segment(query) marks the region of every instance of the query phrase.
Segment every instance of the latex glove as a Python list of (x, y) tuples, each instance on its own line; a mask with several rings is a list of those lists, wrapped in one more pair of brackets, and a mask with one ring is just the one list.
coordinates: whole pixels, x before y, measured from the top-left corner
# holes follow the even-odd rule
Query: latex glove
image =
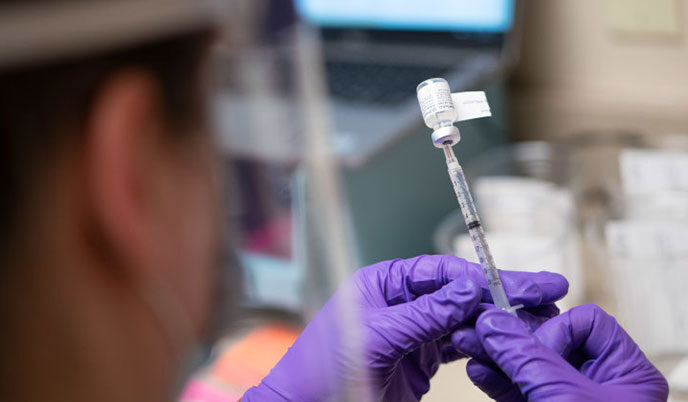
[[(319, 401), (337, 398), (344, 394), (344, 383), (355, 390), (366, 389), (372, 392), (374, 400), (417, 401), (429, 388), (429, 380), (436, 371), (440, 363), (462, 357), (449, 343), (449, 333), (473, 318), (480, 301), (492, 301), (480, 266), (452, 256), (421, 256), (411, 259), (382, 262), (359, 270), (348, 282), (341, 287), (309, 324), (293, 345), (260, 385), (249, 389), (243, 397), (243, 401)], [(564, 296), (569, 286), (563, 276), (546, 272), (534, 273), (503, 271), (500, 275), (512, 303), (533, 306), (550, 303)], [(351, 299), (357, 318), (356, 326), (359, 336), (356, 342), (341, 338), (341, 313), (347, 291)], [(361, 372), (355, 363), (357, 354), (366, 372)], [(357, 343), (360, 347), (359, 353), (354, 349)]]
[[(472, 381), (489, 396), (500, 402), (525, 401), (611, 401), (638, 402), (666, 401), (668, 396), (668, 385), (661, 373), (649, 362), (640, 349), (614, 318), (595, 305), (587, 304), (572, 309), (544, 323), (532, 333), (526, 324), (512, 316), (496, 309), (490, 309), (479, 316), (475, 329), (484, 349), (470, 352), (484, 361), (473, 359), (468, 363), (467, 372)], [(494, 360), (499, 369), (484, 362), (485, 358)]]

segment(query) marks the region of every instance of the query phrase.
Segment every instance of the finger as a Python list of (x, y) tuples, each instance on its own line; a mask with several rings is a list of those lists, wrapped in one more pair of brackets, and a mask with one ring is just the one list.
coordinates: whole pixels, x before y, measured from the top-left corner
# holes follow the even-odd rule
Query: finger
[[(508, 270), (499, 270), (499, 275), (508, 297), (512, 305), (522, 304), (526, 307), (533, 307), (543, 304), (553, 303), (566, 295), (568, 291), (568, 281), (560, 274), (545, 271), (537, 272), (514, 271)], [(467, 277), (479, 284), (483, 291), (483, 301), (493, 302), (482, 267), (478, 264), (469, 262), (454, 256), (441, 256), (444, 267), (443, 273), (449, 281), (461, 277)], [(458, 259), (462, 263), (457, 263)]]
[[(461, 353), (472, 358), (480, 360), (484, 362), (491, 362), (491, 358), (486, 353), (478, 337), (473, 324), (469, 322), (453, 331), (450, 337), (453, 346)], [(517, 312), (518, 316), (523, 322), (527, 324), (531, 331), (536, 330), (547, 318), (534, 315), (528, 311), (518, 310)], [(491, 309), (496, 309), (495, 305), (481, 303), (478, 309), (478, 314)]]
[(554, 390), (550, 388), (564, 379), (570, 382), (586, 380), (569, 364), (558, 354), (543, 344), (530, 330), (529, 326), (518, 318), (504, 311), (494, 309), (486, 311), (479, 316), (476, 323), (476, 332), (486, 352), (495, 363), (519, 388), (524, 396), (537, 398), (530, 394), (537, 392), (537, 397), (545, 399)]
[[(516, 312), (519, 318), (525, 322), (530, 327), (531, 331), (535, 330), (552, 316), (558, 314), (558, 308), (553, 304), (548, 304), (531, 308), (518, 309)], [(482, 302), (478, 308), (478, 315), (482, 314), (485, 311), (492, 309), (498, 309), (494, 304)], [(476, 322), (472, 322), (473, 326)]]
[(453, 346), (451, 339), (451, 334), (448, 334), (436, 341), (438, 350), (440, 351), (442, 363), (447, 363), (468, 357), (462, 353)]
[(498, 368), (483, 362), (473, 359), (467, 362), (466, 371), (468, 376), (471, 381), (489, 397), (499, 402), (520, 402), (525, 400), (519, 390)]
[(370, 329), (376, 332), (386, 339), (392, 350), (382, 351), (394, 358), (400, 357), (424, 343), (437, 340), (451, 331), (473, 316), (479, 303), (480, 297), (480, 290), (476, 284), (471, 281), (463, 280), (457, 280), (449, 283), (434, 293), (422, 296), (411, 302), (400, 304), (390, 307), (378, 309), (369, 321)]
[(560, 309), (553, 303), (545, 304), (529, 308), (526, 308), (523, 310), (528, 312), (534, 316), (541, 317), (547, 319), (552, 318), (560, 314)]
[(472, 358), (487, 362), (491, 360), (485, 351), (477, 335), (474, 327), (470, 326), (461, 326), (451, 334), (451, 340), (453, 347), (461, 353)]
[(539, 316), (532, 313), (528, 310), (516, 310), (518, 317), (522, 320), (527, 324), (531, 331), (534, 331), (538, 328), (545, 322), (550, 318), (548, 318), (543, 316)]
[[(544, 304), (550, 304), (564, 297), (568, 291), (568, 282), (562, 275), (550, 272), (544, 271), (534, 273), (530, 272), (516, 271), (504, 271), (500, 270), (499, 274), (511, 305), (515, 305), (522, 304), (525, 308), (535, 307)], [(484, 295), (483, 300), (492, 302), (492, 298), (488, 290)]]
[(389, 306), (411, 301), (422, 295), (435, 292), (453, 280), (462, 277), (466, 279), (466, 275), (459, 274), (466, 271), (468, 266), (474, 264), (457, 257), (445, 255), (422, 255), (408, 259), (397, 259), (392, 261), (379, 263), (367, 268), (376, 271), (377, 275), (381, 277), (384, 296)]
[(596, 305), (592, 304), (577, 306), (544, 324), (535, 334), (546, 345), (566, 359), (573, 351), (579, 349), (591, 358), (597, 358), (609, 352), (623, 352), (626, 347), (619, 347), (619, 341), (633, 342), (612, 316), (609, 315)]
[[(535, 331), (535, 336), (546, 346), (565, 359), (570, 360), (573, 353), (582, 352), (586, 361), (580, 369), (597, 382), (603, 382), (615, 378), (626, 376), (630, 373), (645, 370), (649, 373), (654, 373), (655, 369), (647, 360), (638, 346), (617, 322), (615, 318), (608, 314), (598, 306), (593, 304), (585, 304), (574, 308), (548, 321)], [(604, 370), (600, 370), (599, 366), (604, 364)], [(648, 362), (641, 365), (637, 362)]]
[(462, 359), (469, 357), (462, 353), (452, 346), (449, 346), (443, 346), (441, 350), (441, 359), (442, 363), (450, 363)]
[[(467, 278), (479, 284), (482, 289), (483, 301), (492, 302), (485, 276), (480, 265), (451, 255), (424, 255), (413, 258), (380, 263), (367, 268), (374, 271), (383, 281), (384, 297), (389, 305), (401, 304), (412, 300), (421, 295), (434, 292), (454, 279)], [(500, 276), (510, 301), (513, 305), (522, 304), (526, 307), (531, 307), (551, 303), (565, 296), (568, 290), (568, 283), (564, 277), (558, 274), (547, 272), (500, 271)]]

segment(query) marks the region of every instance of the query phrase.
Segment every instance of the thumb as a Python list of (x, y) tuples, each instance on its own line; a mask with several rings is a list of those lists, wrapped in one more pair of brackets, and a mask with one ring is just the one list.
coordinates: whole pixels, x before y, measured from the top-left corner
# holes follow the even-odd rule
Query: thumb
[(561, 392), (563, 384), (579, 387), (587, 380), (558, 354), (547, 347), (532, 333), (526, 323), (506, 312), (499, 310), (493, 309), (487, 311), (480, 315), (476, 323), (476, 332), (486, 352), (496, 364), (519, 388), (524, 396), (529, 400), (548, 400)]
[(421, 296), (413, 301), (381, 309), (371, 324), (375, 326), (376, 332), (383, 336), (394, 349), (389, 352), (393, 358), (398, 358), (425, 343), (436, 340), (449, 333), (474, 315), (480, 302), (482, 292), (477, 284), (469, 280), (463, 279), (457, 279), (445, 285), (435, 292)]

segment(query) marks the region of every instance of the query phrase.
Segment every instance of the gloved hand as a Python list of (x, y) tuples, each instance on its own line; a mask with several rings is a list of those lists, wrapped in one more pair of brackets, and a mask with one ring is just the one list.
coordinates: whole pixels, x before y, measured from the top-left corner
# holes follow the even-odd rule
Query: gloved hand
[[(248, 390), (242, 401), (320, 401), (338, 398), (346, 392), (368, 391), (366, 396), (377, 400), (416, 401), (429, 389), (429, 380), (441, 363), (462, 357), (451, 344), (449, 334), (473, 318), (481, 300), (487, 302), (492, 301), (480, 266), (452, 256), (422, 256), (411, 259), (383, 262), (361, 269), (343, 285), (314, 318), (286, 354), (259, 385)], [(500, 274), (511, 303), (531, 307), (547, 305), (546, 311), (553, 315), (552, 303), (567, 294), (568, 284), (561, 275), (546, 272), (534, 273), (504, 271)], [(343, 325), (353, 326), (356, 339), (342, 338)], [(355, 322), (342, 322), (342, 317), (349, 318), (346, 307), (353, 307)]]
[[(647, 359), (637, 345), (613, 318), (596, 305), (586, 304), (572, 309), (545, 322), (533, 332), (525, 323), (508, 314), (493, 308), (481, 314), (477, 320), (475, 329), (484, 349), (475, 349), (466, 352), (476, 357), (468, 362), (467, 371), (472, 381), (490, 397), (500, 402), (533, 401), (611, 401), (638, 402), (666, 401), (668, 396), (668, 386), (664, 377)], [(494, 361), (498, 368), (485, 361)]]

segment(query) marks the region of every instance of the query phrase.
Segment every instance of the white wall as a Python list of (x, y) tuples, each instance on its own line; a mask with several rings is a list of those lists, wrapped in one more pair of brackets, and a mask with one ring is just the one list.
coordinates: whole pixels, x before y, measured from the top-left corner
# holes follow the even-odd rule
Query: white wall
[[(522, 29), (521, 61), (512, 79), (512, 107), (516, 138), (542, 138), (563, 136), (584, 130), (633, 129), (651, 134), (688, 133), (688, 0), (521, 0), (522, 18), (518, 28)], [(656, 33), (657, 28), (670, 32)], [(625, 23), (624, 32), (618, 27)]]

